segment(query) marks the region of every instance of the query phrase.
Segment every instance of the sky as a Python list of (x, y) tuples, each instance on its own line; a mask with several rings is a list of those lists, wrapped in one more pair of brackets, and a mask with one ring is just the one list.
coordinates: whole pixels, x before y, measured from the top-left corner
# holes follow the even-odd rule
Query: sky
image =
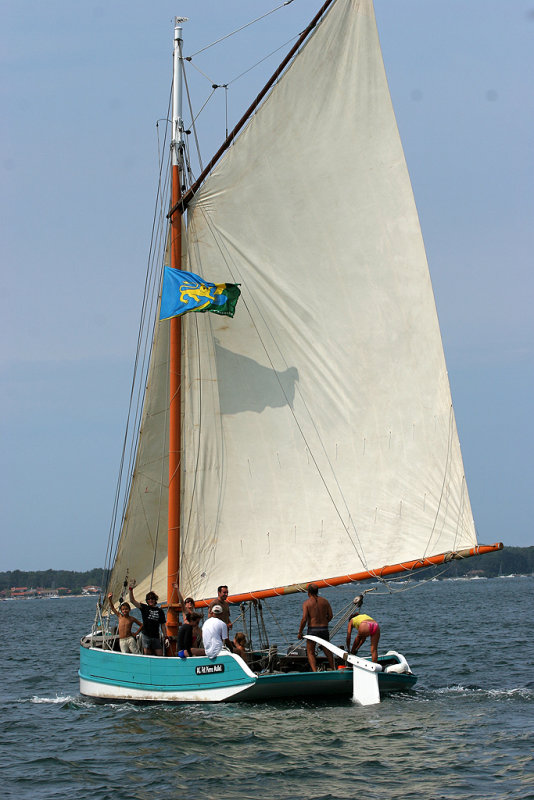
[[(0, 28), (2, 60), (0, 398), (1, 570), (90, 569), (104, 563), (127, 410), (158, 177), (158, 119), (166, 118), (170, 86), (174, 14), (184, 15), (184, 54), (189, 55), (278, 6), (277, 0), (216, 0), (73, 2), (69, 0), (4, 0)], [(433, 283), (472, 506), (480, 543), (533, 546), (534, 272), (532, 266), (534, 247), (534, 0), (375, 0), (375, 11), (390, 89), (415, 195)], [(229, 124), (235, 122), (321, 4), (312, 0), (296, 0), (194, 59), (200, 70), (190, 73), (191, 89), (202, 102), (211, 93), (211, 83), (228, 84)], [(199, 118), (203, 157), (206, 162), (224, 138), (225, 108), (222, 88)], [(232, 80), (278, 47), (279, 52), (238, 80)]]

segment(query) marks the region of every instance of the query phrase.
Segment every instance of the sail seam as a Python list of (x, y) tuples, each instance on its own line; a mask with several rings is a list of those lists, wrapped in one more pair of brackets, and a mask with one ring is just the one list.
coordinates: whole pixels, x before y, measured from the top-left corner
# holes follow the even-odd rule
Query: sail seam
[[(452, 402), (449, 409), (449, 428), (447, 442), (447, 450), (443, 477), (441, 491), (433, 523), (423, 555), (425, 557), (431, 545), (432, 539), (436, 529), (445, 493), (445, 488), (451, 461), (453, 433), (453, 418), (454, 420)], [(436, 539), (435, 546), (437, 547), (441, 534), (439, 533)], [(455, 533), (454, 545), (457, 539), (457, 532)]]

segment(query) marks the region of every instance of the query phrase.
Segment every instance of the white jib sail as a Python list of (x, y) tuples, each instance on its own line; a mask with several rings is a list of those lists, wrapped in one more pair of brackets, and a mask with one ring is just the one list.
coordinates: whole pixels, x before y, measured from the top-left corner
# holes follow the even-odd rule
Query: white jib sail
[(144, 603), (146, 593), (153, 589), (162, 601), (166, 600), (167, 588), (168, 489), (169, 477), (168, 472), (169, 428), (168, 424), (169, 404), (169, 321), (156, 322), (149, 369), (135, 466), (124, 520), (110, 584), (115, 599), (122, 593), (124, 581), (135, 579), (137, 583), (135, 594), (137, 600)]

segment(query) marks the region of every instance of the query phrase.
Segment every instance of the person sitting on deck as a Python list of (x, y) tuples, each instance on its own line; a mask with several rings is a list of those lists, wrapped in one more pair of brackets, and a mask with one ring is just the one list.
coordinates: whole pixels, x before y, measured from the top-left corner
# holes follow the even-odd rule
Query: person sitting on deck
[(217, 657), (225, 645), (232, 652), (232, 645), (228, 638), (228, 631), (227, 624), (222, 620), (223, 610), (222, 606), (218, 604), (214, 604), (209, 610), (208, 619), (203, 625), (202, 630), (204, 647), (206, 656), (213, 658)]
[[(378, 663), (378, 644), (380, 637), (380, 628), (378, 623), (371, 617), (365, 614), (358, 613), (357, 615), (349, 620), (347, 631), (346, 645), (346, 649), (355, 655), (363, 644), (366, 638), (370, 636), (370, 643), (372, 662)], [(353, 629), (357, 630), (357, 635), (350, 651), (350, 642)]]
[(193, 647), (200, 648), (202, 647), (202, 638), (201, 621), (203, 617), (201, 613), (196, 611), (194, 598), (188, 597), (184, 599), (181, 593), (177, 581), (172, 584), (177, 593), (179, 604), (181, 606), (182, 612), (183, 623), (186, 624), (186, 618), (188, 613), (197, 615), (197, 620), (193, 628), (193, 639), (192, 643)]
[(144, 655), (150, 655), (163, 656), (163, 649), (160, 636), (160, 626), (162, 635), (166, 646), (169, 641), (166, 635), (166, 623), (165, 614), (163, 610), (157, 606), (158, 598), (154, 591), (149, 591), (146, 595), (146, 604), (137, 602), (133, 593), (134, 584), (129, 585), (129, 594), (131, 602), (140, 610), (143, 620), (143, 631), (142, 635), (143, 651)]
[[(330, 604), (325, 598), (318, 596), (318, 585), (311, 582), (308, 586), (308, 598), (303, 604), (303, 614), (299, 629), (298, 636), (299, 640), (303, 638), (303, 632), (306, 622), (308, 626), (307, 633), (329, 641), (329, 637), (328, 624), (333, 617), (333, 613)], [(317, 665), (315, 651), (315, 642), (307, 639), (307, 657), (312, 671), (317, 671)], [(321, 648), (327, 657), (330, 669), (334, 669), (334, 662), (332, 653), (321, 644)]]
[(234, 653), (238, 655), (248, 664), (249, 659), (249, 655), (245, 649), (247, 641), (244, 633), (239, 632), (235, 634), (233, 641), (233, 647)]
[[(128, 602), (122, 602), (117, 612), (112, 599), (113, 595), (109, 592), (108, 599), (111, 610), (118, 618), (119, 645), (122, 653), (140, 654), (137, 638), (144, 626), (136, 619), (130, 615), (131, 608)], [(132, 629), (134, 622), (138, 629), (135, 635), (132, 634)]]
[(180, 627), (178, 631), (177, 642), (177, 655), (182, 658), (196, 656), (205, 656), (205, 649), (194, 646), (194, 631), (200, 619), (200, 614), (187, 612), (185, 616), (185, 622)]

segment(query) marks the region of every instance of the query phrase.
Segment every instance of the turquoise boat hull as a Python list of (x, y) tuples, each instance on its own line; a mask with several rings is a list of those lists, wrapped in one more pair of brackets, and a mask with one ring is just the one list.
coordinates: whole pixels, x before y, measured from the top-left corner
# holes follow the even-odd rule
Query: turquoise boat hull
[[(353, 690), (353, 676), (351, 668), (313, 672), (304, 671), (276, 672), (257, 675), (238, 657), (228, 652), (221, 653), (217, 658), (195, 657), (186, 659), (128, 654), (97, 648), (80, 646), (80, 694), (101, 700), (114, 701), (169, 702), (253, 702), (286, 698), (333, 697), (351, 697)], [(413, 674), (378, 673), (380, 694), (410, 690), (418, 680)]]

